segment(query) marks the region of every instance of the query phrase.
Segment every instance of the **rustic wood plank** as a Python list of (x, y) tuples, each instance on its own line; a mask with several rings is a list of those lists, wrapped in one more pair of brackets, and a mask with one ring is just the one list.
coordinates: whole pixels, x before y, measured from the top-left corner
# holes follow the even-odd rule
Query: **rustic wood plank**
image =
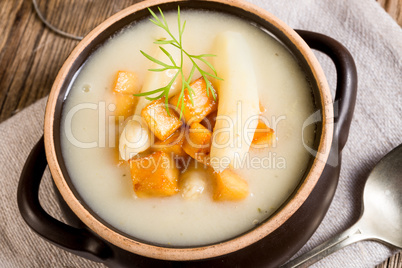
[(375, 267), (378, 268), (402, 268), (402, 255), (400, 251), (399, 253), (395, 254), (391, 257), (381, 264)]
[(378, 1), (380, 4), (401, 27), (402, 25), (402, 1), (400, 0), (378, 0)]
[[(63, 63), (78, 41), (62, 37), (45, 27), (36, 15), (31, 1), (25, 0), (2, 0), (0, 4), (0, 17), (5, 18), (0, 21), (0, 31), (2, 38), (0, 42), (0, 122), (6, 119), (16, 112), (48, 94), (54, 79)], [(109, 16), (134, 3), (139, 0), (109, 1), (105, 0), (93, 1), (72, 0), (68, 1), (62, 0), (37, 0), (39, 8), (48, 21), (64, 31), (78, 35), (84, 35)]]
[[(28, 1), (23, 1), (17, 14), (16, 21), (19, 20), (12, 28), (8, 39), (6, 45), (2, 59), (2, 63), (0, 69), (0, 73), (5, 75), (0, 84), (0, 88), (3, 100), (2, 99), (1, 106), (2, 112), (0, 118), (2, 120), (3, 116), (13, 112), (17, 109), (23, 93), (30, 89), (26, 88), (26, 82), (32, 69), (35, 52), (40, 36), (44, 30), (40, 22), (39, 23), (33, 13), (29, 12), (30, 6)], [(34, 97), (31, 101), (32, 102), (36, 101)]]

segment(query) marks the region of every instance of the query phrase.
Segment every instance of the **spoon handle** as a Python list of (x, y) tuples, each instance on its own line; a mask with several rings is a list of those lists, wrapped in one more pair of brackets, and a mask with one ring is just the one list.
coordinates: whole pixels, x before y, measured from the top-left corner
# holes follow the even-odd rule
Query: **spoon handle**
[(314, 263), (338, 250), (355, 242), (364, 240), (368, 238), (361, 230), (359, 226), (359, 221), (351, 227), (345, 231), (339, 234), (308, 252), (281, 266), (285, 268), (296, 267), (306, 267)]

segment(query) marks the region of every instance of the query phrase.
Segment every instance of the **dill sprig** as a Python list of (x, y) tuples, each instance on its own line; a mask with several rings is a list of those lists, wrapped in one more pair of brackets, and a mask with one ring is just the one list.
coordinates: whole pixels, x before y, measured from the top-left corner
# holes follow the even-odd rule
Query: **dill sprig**
[[(184, 92), (187, 87), (191, 101), (194, 106), (193, 97), (195, 93), (190, 84), (193, 78), (194, 73), (197, 69), (205, 81), (207, 88), (207, 95), (212, 94), (215, 100), (216, 98), (212, 85), (208, 77), (211, 77), (219, 80), (223, 80), (218, 77), (215, 68), (205, 59), (209, 57), (214, 57), (217, 55), (210, 54), (192, 55), (183, 48), (182, 36), (186, 25), (186, 20), (181, 25), (180, 11), (180, 7), (178, 7), (177, 20), (178, 18), (178, 29), (179, 35), (177, 39), (170, 30), (162, 10), (158, 7), (160, 13), (161, 19), (149, 8), (148, 9), (153, 18), (150, 21), (167, 32), (169, 36), (169, 40), (164, 39), (160, 39), (154, 42), (154, 44), (158, 44), (161, 51), (169, 58), (170, 63), (163, 62), (153, 57), (141, 50), (140, 52), (148, 59), (156, 64), (160, 65), (160, 68), (148, 69), (148, 71), (159, 72), (165, 71), (170, 69), (177, 70), (176, 74), (166, 86), (147, 92), (136, 94), (134, 96), (144, 96), (149, 100), (156, 100), (165, 97), (165, 104), (167, 112), (169, 113), (168, 104), (168, 95), (171, 87), (179, 74), (181, 77), (182, 85), (178, 103), (176, 108), (180, 106), (180, 119), (185, 109), (184, 102)], [(167, 50), (162, 47), (162, 45), (171, 45), (181, 50), (180, 63), (176, 63), (171, 54)], [(186, 79), (183, 69), (183, 65), (185, 56), (188, 57), (192, 64), (191, 71)], [(202, 62), (205, 64), (211, 69), (213, 73), (201, 69), (197, 62), (198, 61)], [(149, 96), (157, 93), (161, 93), (158, 96), (154, 97)]]

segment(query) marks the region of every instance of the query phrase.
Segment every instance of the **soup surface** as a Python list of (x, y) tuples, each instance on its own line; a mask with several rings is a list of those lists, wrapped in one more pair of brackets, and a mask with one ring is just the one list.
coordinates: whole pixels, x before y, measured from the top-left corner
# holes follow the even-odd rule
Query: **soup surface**
[[(185, 200), (179, 194), (171, 197), (159, 198), (137, 198), (134, 193), (128, 165), (116, 165), (116, 154), (118, 126), (113, 116), (113, 98), (112, 91), (113, 81), (118, 70), (129, 70), (137, 73), (141, 84), (149, 66), (149, 60), (142, 55), (139, 50), (150, 51), (153, 41), (161, 37), (162, 31), (146, 19), (126, 28), (97, 49), (83, 66), (73, 82), (64, 105), (61, 136), (62, 152), (68, 172), (74, 185), (87, 204), (102, 218), (116, 228), (139, 239), (162, 244), (180, 246), (201, 245), (229, 239), (250, 229), (268, 217), (288, 198), (300, 181), (308, 165), (310, 156), (304, 147), (302, 139), (302, 130), (304, 135), (304, 143), (310, 146), (314, 143), (314, 128), (303, 129), (303, 123), (312, 114), (314, 109), (311, 90), (303, 72), (291, 54), (276, 40), (260, 29), (238, 18), (218, 13), (203, 11), (181, 11), (181, 18), (187, 22), (183, 38), (184, 48), (194, 54), (211, 53), (214, 39), (219, 33), (230, 30), (241, 33), (248, 42), (255, 67), (260, 101), (268, 110), (263, 115), (269, 120), (278, 140), (273, 148), (251, 151), (247, 159), (243, 161), (242, 168), (236, 171), (249, 183), (250, 194), (245, 200), (236, 202), (216, 202), (211, 199), (210, 188), (197, 200)], [(165, 13), (169, 25), (177, 25), (177, 13)]]

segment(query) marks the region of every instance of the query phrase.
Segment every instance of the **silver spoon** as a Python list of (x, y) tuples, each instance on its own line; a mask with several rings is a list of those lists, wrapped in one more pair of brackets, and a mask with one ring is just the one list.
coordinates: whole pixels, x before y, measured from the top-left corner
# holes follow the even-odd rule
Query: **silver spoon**
[(385, 155), (371, 172), (366, 182), (364, 190), (362, 212), (359, 220), (353, 226), (312, 250), (285, 264), (283, 267), (306, 267), (342, 248), (355, 242), (366, 240), (376, 240), (398, 248), (402, 248), (402, 144)]

